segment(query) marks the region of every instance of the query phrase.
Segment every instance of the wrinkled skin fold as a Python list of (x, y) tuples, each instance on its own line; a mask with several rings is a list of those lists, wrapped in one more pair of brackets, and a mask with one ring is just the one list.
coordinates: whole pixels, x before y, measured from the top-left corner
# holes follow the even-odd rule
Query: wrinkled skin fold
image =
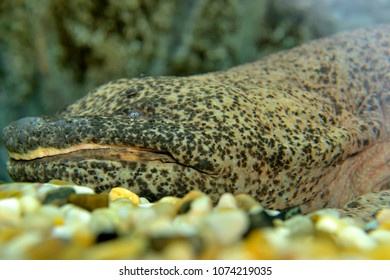
[(67, 108), (64, 112), (52, 117), (28, 117), (12, 123), (4, 130), (7, 148), (10, 154), (9, 173), (14, 180), (46, 182), (51, 179), (67, 180), (102, 191), (121, 185), (153, 200), (168, 195), (181, 196), (193, 189), (204, 191), (216, 199), (224, 192), (248, 193), (268, 207), (280, 209), (300, 205), (305, 212), (327, 206), (341, 207), (350, 200), (363, 194), (387, 189), (389, 185), (390, 55), (390, 26), (379, 26), (340, 34), (306, 44), (288, 51), (277, 53), (257, 62), (236, 67), (226, 71), (186, 77), (151, 77), (136, 79), (122, 79), (104, 84)]

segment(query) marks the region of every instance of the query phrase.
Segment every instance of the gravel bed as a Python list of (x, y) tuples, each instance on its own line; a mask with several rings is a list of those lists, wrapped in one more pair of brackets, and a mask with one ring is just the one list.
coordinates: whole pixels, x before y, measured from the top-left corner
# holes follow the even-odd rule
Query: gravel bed
[(366, 223), (347, 217), (341, 217), (338, 211), (331, 209), (326, 209), (305, 215), (294, 209), (281, 212), (264, 209), (252, 198), (245, 194), (235, 195), (225, 193), (215, 205), (205, 193), (192, 191), (183, 198), (167, 197), (152, 203), (123, 188), (112, 189), (110, 193), (97, 194), (87, 187), (77, 186), (61, 181), (53, 181), (45, 184), (35, 183), (12, 183), (0, 185), (0, 259), (390, 259), (390, 209), (383, 209), (376, 214), (375, 219)]

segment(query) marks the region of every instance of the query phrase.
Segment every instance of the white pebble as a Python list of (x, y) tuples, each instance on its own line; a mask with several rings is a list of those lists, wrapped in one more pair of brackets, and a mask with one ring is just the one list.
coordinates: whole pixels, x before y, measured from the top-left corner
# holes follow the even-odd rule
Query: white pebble
[(136, 207), (138, 208), (135, 208), (131, 216), (131, 217), (133, 224), (141, 230), (147, 228), (148, 225), (149, 227), (149, 223), (152, 223), (157, 218), (157, 214), (154, 209), (153, 207), (148, 207), (144, 208), (140, 207)]
[(282, 252), (286, 250), (290, 247), (291, 243), (290, 238), (290, 230), (284, 227), (278, 227), (276, 228), (266, 228), (262, 230), (262, 232), (269, 243), (276, 249)]
[(49, 219), (46, 217), (35, 212), (36, 213), (31, 213), (26, 215), (23, 220), (23, 222), (21, 225), (23, 229), (24, 230), (28, 232), (34, 231), (38, 231), (46, 233), (50, 232), (54, 224), (53, 219), (49, 218)]
[(96, 234), (103, 233), (109, 233), (116, 232), (117, 226), (118, 225), (120, 221), (119, 219), (113, 210), (108, 208), (100, 208), (93, 211), (89, 224), (90, 229)]
[(321, 209), (316, 211), (311, 214), (309, 214), (310, 217), (318, 215), (319, 216), (330, 216), (328, 215), (338, 218), (342, 217), (341, 216), (339, 211), (335, 209), (331, 208), (327, 208), (325, 209)]
[(63, 215), (60, 210), (58, 206), (47, 204), (48, 205), (43, 205), (38, 209), (37, 213), (42, 215), (43, 216), (53, 220), (60, 217), (63, 217)]
[(189, 236), (193, 235), (197, 232), (199, 227), (203, 220), (204, 219), (199, 216), (195, 215), (180, 215), (176, 217), (173, 219), (172, 224), (176, 231), (178, 233), (185, 236)]
[(289, 229), (290, 233), (291, 236), (300, 235), (309, 235), (313, 233), (314, 227), (312, 222), (310, 218), (306, 216), (302, 215), (296, 215), (284, 222), (284, 225)]
[(60, 186), (52, 184), (46, 183), (47, 184), (42, 184), (38, 189), (36, 193), (36, 197), (41, 201), (43, 201), (45, 198), (48, 192), (55, 190), (56, 190), (61, 187)]
[(235, 197), (230, 193), (224, 193), (220, 198), (216, 207), (217, 209), (220, 208), (227, 208), (236, 209), (237, 207), (237, 205)]
[(38, 210), (41, 206), (41, 204), (38, 200), (38, 199), (32, 196), (24, 196), (19, 199), (21, 207), (21, 210), (23, 214), (29, 214), (33, 213)]
[(330, 233), (335, 233), (339, 230), (342, 225), (339, 219), (334, 216), (328, 215), (324, 215), (326, 216), (319, 217), (319, 219), (315, 224), (315, 226), (316, 230), (325, 232)]
[(210, 212), (212, 208), (212, 202), (210, 197), (208, 196), (202, 196), (192, 201), (191, 206), (191, 214), (205, 214)]
[(24, 196), (34, 196), (35, 198), (37, 191), (37, 189), (40, 187), (41, 183), (21, 183), (21, 185), (18, 189), (22, 192)]
[(21, 212), (21, 208), (19, 200), (16, 198), (9, 198), (5, 199), (1, 199), (0, 202), (0, 230), (3, 226), (8, 227), (15, 227), (19, 225), (21, 223), (22, 219)]
[(144, 207), (149, 207), (151, 206), (151, 202), (147, 199), (143, 197), (140, 197), (140, 201), (141, 201), (139, 205), (137, 206)]
[(224, 245), (228, 245), (233, 243), (241, 239), (242, 235), (247, 231), (249, 224), (248, 216), (244, 212), (240, 210), (231, 210), (229, 211), (219, 211), (213, 212), (205, 218), (206, 225), (210, 230), (214, 232), (218, 241), (219, 242)]
[(390, 244), (390, 231), (388, 230), (380, 229), (376, 229), (378, 230), (371, 231), (369, 234), (370, 237), (374, 239), (377, 243), (382, 244)]
[(60, 208), (60, 210), (63, 214), (65, 224), (81, 225), (85, 225), (90, 221), (91, 217), (91, 213), (88, 211), (79, 207), (75, 206), (71, 204), (66, 204)]
[(69, 186), (71, 187), (75, 190), (76, 194), (95, 194), (94, 190), (90, 188), (81, 186), (71, 185), (73, 186)]
[(18, 198), (7, 198), (5, 199), (1, 199), (0, 202), (0, 212), (4, 212), (20, 216), (21, 214), (21, 206)]
[(375, 247), (376, 246), (376, 242), (372, 239), (360, 228), (353, 226), (345, 226), (338, 231), (336, 235), (336, 241), (341, 245), (345, 247), (356, 247), (360, 249), (370, 249)]
[(26, 252), (31, 246), (36, 245), (43, 241), (44, 237), (40, 232), (35, 231), (33, 232), (26, 232), (17, 236), (11, 240), (7, 243), (2, 245), (3, 247), (0, 252), (0, 259), (24, 259), (28, 258)]

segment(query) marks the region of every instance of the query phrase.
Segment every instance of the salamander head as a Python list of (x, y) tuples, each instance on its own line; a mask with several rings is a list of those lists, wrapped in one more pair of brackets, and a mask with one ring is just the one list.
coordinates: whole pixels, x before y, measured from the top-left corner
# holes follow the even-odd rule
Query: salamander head
[(257, 129), (249, 119), (255, 108), (240, 90), (220, 83), (211, 83), (201, 78), (181, 78), (162, 77), (127, 80), (123, 79), (108, 83), (98, 88), (82, 99), (68, 107), (63, 113), (52, 118), (25, 118), (15, 122), (5, 129), (8, 149), (12, 158), (9, 165), (9, 172), (14, 179), (28, 181), (46, 181), (53, 178), (63, 179), (90, 186), (101, 192), (117, 186), (124, 186), (152, 199), (167, 195), (182, 195), (195, 188), (216, 195), (229, 191), (238, 192), (240, 185), (252, 183), (250, 174), (242, 174), (243, 170), (251, 163), (250, 153), (262, 153), (253, 149), (253, 139)]

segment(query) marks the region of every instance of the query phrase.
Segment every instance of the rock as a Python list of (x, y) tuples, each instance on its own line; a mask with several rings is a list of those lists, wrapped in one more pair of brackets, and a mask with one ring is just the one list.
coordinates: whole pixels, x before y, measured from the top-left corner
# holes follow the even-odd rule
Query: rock
[(84, 251), (83, 255), (81, 255), (81, 259), (94, 260), (116, 260), (125, 259), (129, 260), (134, 259), (142, 259), (144, 255), (149, 247), (149, 241), (144, 237), (134, 237), (132, 238), (118, 238), (107, 242), (103, 242), (96, 245)]
[(47, 192), (46, 196), (43, 201), (43, 204), (53, 204), (59, 206), (61, 206), (67, 203), (68, 201), (69, 196), (76, 193), (74, 189), (69, 187), (63, 187)]
[(379, 244), (390, 244), (390, 231), (388, 230), (380, 229), (376, 229), (378, 230), (374, 230), (369, 233), (369, 236)]
[(308, 236), (313, 234), (314, 230), (314, 226), (312, 221), (309, 217), (302, 215), (297, 215), (287, 220), (283, 223), (286, 228), (288, 228), (292, 237), (301, 236)]
[(216, 207), (216, 208), (221, 209), (234, 209), (238, 208), (237, 205), (235, 197), (230, 193), (224, 193), (220, 198)]
[(249, 219), (247, 215), (241, 210), (232, 210), (228, 211), (213, 211), (205, 217), (205, 222), (204, 226), (215, 234), (216, 242), (226, 246), (240, 240), (247, 231), (249, 226)]
[(36, 198), (32, 196), (24, 196), (19, 199), (21, 210), (23, 215), (27, 215), (36, 212), (41, 206), (41, 205), (40, 201)]
[(322, 216), (317, 216), (314, 218), (315, 222), (315, 229), (318, 231), (320, 231), (332, 234), (336, 233), (341, 227), (342, 225), (339, 219), (334, 216), (330, 215), (326, 215)]
[(17, 198), (8, 198), (0, 200), (0, 231), (1, 231), (9, 227), (17, 227), (20, 225), (22, 217), (21, 216), (21, 209), (19, 201)]
[(8, 190), (10, 191), (2, 190), (0, 188), (0, 200), (2, 199), (15, 197), (17, 198), (22, 196), (22, 193), (20, 191), (16, 190)]
[(259, 204), (260, 203), (253, 198), (253, 197), (247, 194), (236, 194), (235, 197), (237, 205), (237, 206), (245, 211), (250, 212), (254, 211), (254, 212), (258, 213), (263, 210), (263, 207)]
[(248, 259), (277, 259), (279, 255), (276, 251), (274, 246), (270, 243), (268, 239), (261, 230), (254, 230), (249, 233), (247, 238), (243, 242), (243, 249), (248, 257)]
[(283, 220), (287, 220), (297, 215), (301, 214), (301, 211), (299, 207), (291, 207), (286, 209), (285, 209), (282, 211), (280, 213), (277, 217)]
[(60, 210), (64, 219), (64, 223), (68, 225), (80, 226), (84, 226), (90, 221), (91, 217), (91, 212), (88, 211), (82, 208), (75, 206), (71, 204), (68, 204), (61, 207)]
[(336, 233), (336, 242), (342, 246), (345, 247), (354, 247), (365, 250), (366, 249), (370, 249), (374, 248), (376, 244), (374, 240), (369, 237), (364, 231), (363, 229), (353, 226), (346, 226), (339, 229)]
[(268, 227), (272, 227), (273, 223), (274, 217), (273, 217), (269, 215), (264, 211), (260, 208), (257, 208), (257, 211), (252, 210), (248, 215), (249, 219), (249, 224), (248, 233), (252, 230), (260, 228)]
[(143, 206), (150, 206), (151, 202), (147, 199), (143, 197), (140, 197), (140, 202), (141, 200), (140, 205)]
[(36, 193), (37, 198), (41, 201), (45, 201), (44, 200), (46, 197), (48, 192), (56, 190), (60, 188), (60, 186), (52, 184), (46, 183), (47, 184), (43, 184), (38, 187)]
[(173, 219), (177, 213), (177, 209), (176, 205), (171, 203), (164, 202), (162, 203), (158, 203), (153, 205), (152, 208), (156, 213), (158, 213), (160, 217), (168, 217), (171, 219)]
[(378, 212), (375, 217), (379, 224), (390, 223), (390, 209), (386, 208), (379, 211)]
[(190, 210), (191, 206), (191, 204), (193, 200), (186, 200), (186, 201), (179, 203), (178, 212), (179, 216), (181, 214), (185, 214)]
[(40, 212), (38, 208), (38, 211), (33, 212), (35, 213), (30, 213), (26, 215), (23, 219), (23, 223), (21, 223), (20, 228), (22, 231), (31, 232), (40, 232), (45, 236), (49, 236), (52, 231), (53, 227), (54, 225), (55, 227), (55, 219), (59, 219), (57, 218), (49, 217), (45, 215), (43, 215), (41, 210)]
[(45, 239), (41, 232), (35, 231), (32, 232), (25, 232), (15, 237), (7, 243), (2, 246), (0, 253), (0, 259), (6, 259), (10, 260), (17, 259), (21, 260), (24, 259), (28, 259), (29, 257), (27, 252), (31, 246), (38, 244)]
[(21, 206), (18, 198), (7, 198), (5, 199), (1, 199), (0, 202), (0, 212), (5, 212), (13, 215), (17, 215), (17, 216), (21, 215)]
[(73, 185), (75, 186), (71, 186), (75, 191), (76, 194), (96, 194), (93, 189), (87, 187), (79, 186)]
[(135, 205), (137, 205), (141, 203), (139, 196), (127, 189), (119, 187), (115, 187), (117, 188), (112, 188), (109, 193), (109, 200), (112, 201), (113, 201), (120, 198), (125, 198), (129, 200)]
[(120, 220), (116, 214), (112, 209), (107, 208), (103, 208), (101, 209), (97, 209), (92, 212), (91, 218), (89, 222), (89, 228), (97, 235), (101, 234), (102, 233), (108, 233), (113, 234), (117, 232), (117, 227), (120, 222)]
[(212, 202), (210, 197), (208, 196), (201, 196), (192, 201), (190, 208), (191, 215), (204, 215), (208, 213), (212, 210)]
[(192, 190), (183, 197), (180, 201), (177, 206), (178, 208), (178, 214), (184, 214), (188, 211), (190, 210), (190, 205), (194, 199), (198, 198), (205, 195), (205, 194), (199, 191), (193, 190)]
[(108, 207), (109, 203), (108, 195), (106, 193), (102, 193), (100, 194), (96, 194), (92, 195), (88, 194), (73, 194), (69, 196), (69, 202), (80, 207), (91, 211), (95, 209)]
[(118, 238), (118, 234), (115, 232), (111, 232), (107, 233), (105, 232), (101, 232), (103, 233), (99, 233), (96, 238), (96, 243), (99, 243), (108, 241)]
[(192, 239), (186, 239), (178, 238), (170, 241), (162, 250), (161, 255), (163, 259), (170, 260), (191, 260), (196, 258), (196, 247), (198, 246), (193, 246), (191, 240)]

